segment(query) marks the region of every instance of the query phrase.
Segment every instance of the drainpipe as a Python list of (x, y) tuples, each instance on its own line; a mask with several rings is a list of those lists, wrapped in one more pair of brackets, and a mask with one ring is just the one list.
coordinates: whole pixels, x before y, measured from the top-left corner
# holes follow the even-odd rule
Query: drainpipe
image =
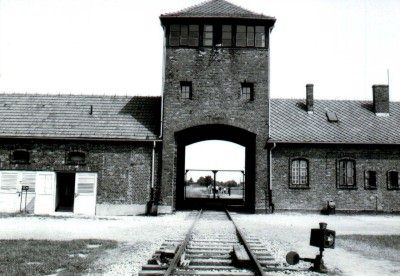
[(274, 204), (272, 201), (272, 170), (273, 172), (272, 165), (272, 152), (276, 147), (276, 143), (273, 143), (273, 145), (269, 151), (269, 174), (268, 189), (269, 199), (268, 197), (269, 205), (270, 209), (271, 207), (271, 211), (273, 214), (274, 210)]

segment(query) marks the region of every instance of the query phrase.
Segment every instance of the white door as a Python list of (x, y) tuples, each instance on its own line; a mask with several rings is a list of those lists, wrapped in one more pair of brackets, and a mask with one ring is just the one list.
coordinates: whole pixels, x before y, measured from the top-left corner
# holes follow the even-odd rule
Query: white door
[(18, 179), (18, 172), (12, 171), (1, 171), (0, 174), (0, 212), (19, 212), (20, 196), (20, 192), (19, 194), (20, 189)]
[(34, 212), (36, 214), (49, 214), (55, 212), (55, 204), (56, 188), (55, 181), (56, 177), (54, 172), (38, 172), (36, 176), (36, 194)]
[(97, 188), (97, 173), (76, 173), (75, 180), (75, 192), (74, 209), (74, 213), (77, 214), (91, 215), (95, 215), (96, 200)]

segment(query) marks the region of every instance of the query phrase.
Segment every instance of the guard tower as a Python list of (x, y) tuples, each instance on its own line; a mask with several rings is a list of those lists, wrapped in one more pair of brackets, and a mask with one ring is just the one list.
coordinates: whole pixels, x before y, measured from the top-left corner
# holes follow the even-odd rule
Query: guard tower
[(268, 135), (269, 77), (269, 36), (276, 18), (252, 12), (223, 0), (212, 0), (180, 11), (161, 15), (160, 20), (165, 33), (163, 107), (163, 141), (161, 186), (158, 191), (160, 204), (182, 209), (210, 203), (206, 201), (187, 200), (184, 194), (185, 178), (185, 146), (196, 142), (215, 139), (233, 142), (245, 147), (245, 194), (243, 200), (232, 205), (249, 212), (266, 208), (268, 167), (267, 166), (267, 152), (264, 148)]

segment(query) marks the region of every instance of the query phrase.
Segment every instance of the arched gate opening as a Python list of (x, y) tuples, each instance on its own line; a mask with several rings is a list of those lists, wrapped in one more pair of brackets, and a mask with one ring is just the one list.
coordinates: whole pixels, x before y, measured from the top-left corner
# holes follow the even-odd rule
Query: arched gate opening
[[(177, 144), (176, 193), (176, 209), (183, 209), (210, 208), (226, 208), (250, 212), (254, 212), (255, 208), (255, 147), (256, 135), (243, 129), (227, 125), (202, 125), (182, 130), (175, 134)], [(244, 148), (244, 168), (225, 169), (220, 167), (200, 168), (186, 168), (186, 157), (187, 147), (196, 143), (210, 140), (227, 141), (239, 145)]]

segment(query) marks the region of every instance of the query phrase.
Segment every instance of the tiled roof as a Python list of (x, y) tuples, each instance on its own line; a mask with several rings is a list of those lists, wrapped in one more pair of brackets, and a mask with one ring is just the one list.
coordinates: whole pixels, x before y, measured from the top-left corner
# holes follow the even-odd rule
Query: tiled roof
[(237, 18), (256, 19), (271, 20), (275, 21), (276, 18), (253, 12), (223, 0), (210, 0), (188, 8), (186, 8), (180, 11), (161, 15), (161, 18), (171, 18), (181, 17), (185, 18), (190, 17), (216, 17)]
[[(88, 139), (101, 139), (132, 140), (157, 139), (160, 127), (160, 119), (161, 97), (132, 97), (110, 96), (68, 95), (11, 94), (0, 94), (0, 138), (15, 137), (45, 138)], [(89, 114), (92, 106), (93, 113)]]
[[(270, 138), (270, 142), (305, 143), (344, 143), (367, 144), (400, 144), (400, 102), (390, 102), (390, 116), (384, 117), (380, 116), (376, 116), (372, 109), (372, 102), (368, 101), (350, 101), (314, 100), (314, 114), (308, 114), (305, 108), (305, 100), (281, 99), (271, 99)], [(338, 122), (328, 122), (326, 111), (337, 113)]]

